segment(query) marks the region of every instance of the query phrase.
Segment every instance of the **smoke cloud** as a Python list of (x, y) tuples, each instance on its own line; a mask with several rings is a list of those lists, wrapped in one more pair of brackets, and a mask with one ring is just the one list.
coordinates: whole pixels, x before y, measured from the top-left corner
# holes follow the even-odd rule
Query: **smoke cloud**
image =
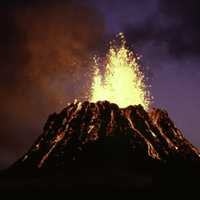
[(93, 8), (83, 4), (70, 1), (48, 1), (12, 1), (2, 4), (0, 11), (0, 20), (1, 24), (0, 39), (0, 83), (0, 118), (1, 122), (0, 127), (1, 132), (0, 137), (0, 152), (1, 156), (0, 163), (0, 167), (7, 166), (24, 153), (38, 136), (42, 133), (42, 128), (49, 114), (58, 110), (64, 106), (68, 102), (72, 101), (76, 98), (83, 99), (87, 94), (89, 84), (88, 75), (90, 64), (90, 59), (93, 55), (101, 40), (104, 29), (104, 24), (102, 18)]

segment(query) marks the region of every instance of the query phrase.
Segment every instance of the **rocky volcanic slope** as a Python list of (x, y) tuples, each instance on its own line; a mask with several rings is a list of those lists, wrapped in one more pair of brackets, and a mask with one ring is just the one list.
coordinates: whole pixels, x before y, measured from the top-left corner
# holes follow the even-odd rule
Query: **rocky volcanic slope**
[(73, 195), (80, 191), (93, 192), (97, 190), (99, 195), (103, 191), (111, 191), (112, 187), (116, 191), (152, 191), (157, 194), (159, 190), (166, 194), (172, 192), (187, 191), (191, 187), (190, 192), (198, 191), (198, 184), (195, 184), (195, 180), (199, 182), (200, 153), (183, 135), (180, 130), (176, 128), (174, 124), (169, 118), (167, 112), (156, 108), (146, 112), (141, 105), (136, 106), (132, 106), (122, 109), (115, 104), (106, 101), (97, 103), (83, 102), (76, 102), (69, 104), (58, 114), (51, 114), (44, 127), (43, 133), (26, 154), (3, 173), (0, 179), (0, 191), (48, 191), (47, 194), (56, 191), (72, 191)]
[(84, 102), (77, 102), (70, 104), (59, 113), (50, 115), (44, 127), (44, 132), (29, 151), (14, 165), (22, 168), (27, 167), (31, 169), (59, 169), (80, 164), (95, 163), (113, 160), (130, 160), (136, 163), (155, 160), (165, 163), (172, 161), (196, 161), (200, 160), (200, 152), (191, 144), (186, 140), (180, 130), (176, 128), (174, 124), (169, 118), (167, 112), (159, 109), (153, 109), (147, 113), (141, 105), (136, 106), (132, 106), (122, 109), (115, 104), (105, 101), (96, 103)]

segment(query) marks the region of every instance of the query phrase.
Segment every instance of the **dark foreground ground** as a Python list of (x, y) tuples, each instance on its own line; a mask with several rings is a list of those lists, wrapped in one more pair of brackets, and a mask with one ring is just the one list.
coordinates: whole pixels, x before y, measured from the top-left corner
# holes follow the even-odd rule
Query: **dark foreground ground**
[(200, 177), (199, 172), (199, 167), (196, 165), (185, 166), (187, 165), (183, 163), (170, 166), (156, 166), (152, 169), (134, 169), (120, 166), (121, 167), (110, 168), (106, 166), (100, 168), (72, 169), (67, 172), (55, 172), (53, 171), (49, 174), (32, 174), (24, 172), (4, 172), (1, 174), (0, 185), (0, 194), (8, 196), (12, 196), (24, 194), (31, 194), (36, 195), (41, 193), (46, 196), (66, 194), (76, 196), (97, 194), (102, 195), (109, 193), (119, 194), (152, 195), (160, 194), (173, 197), (175, 195), (199, 195), (200, 191), (199, 186)]

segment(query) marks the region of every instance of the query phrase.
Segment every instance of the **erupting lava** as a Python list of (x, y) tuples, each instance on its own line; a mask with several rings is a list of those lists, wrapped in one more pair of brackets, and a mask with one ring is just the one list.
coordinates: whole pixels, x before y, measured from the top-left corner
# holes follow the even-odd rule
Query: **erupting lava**
[(105, 73), (103, 77), (100, 71), (98, 62), (95, 62), (95, 70), (91, 90), (90, 101), (94, 102), (99, 101), (107, 100), (114, 103), (118, 104), (118, 106), (122, 108), (126, 107), (130, 105), (136, 105), (140, 104), (146, 109), (148, 109), (150, 102), (150, 97), (149, 92), (144, 82), (144, 74), (140, 70), (137, 61), (138, 58), (126, 47), (126, 42), (122, 33), (119, 34), (120, 40), (120, 46), (115, 45), (111, 45), (109, 51), (107, 55), (107, 60), (105, 68)]

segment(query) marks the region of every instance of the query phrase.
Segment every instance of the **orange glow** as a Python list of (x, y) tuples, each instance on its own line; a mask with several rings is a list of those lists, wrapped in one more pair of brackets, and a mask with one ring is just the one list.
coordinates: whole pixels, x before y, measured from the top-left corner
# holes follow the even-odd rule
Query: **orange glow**
[(146, 87), (144, 83), (144, 74), (140, 71), (136, 56), (126, 47), (126, 42), (122, 33), (119, 34), (120, 40), (120, 46), (111, 45), (108, 53), (106, 63), (104, 76), (100, 73), (99, 64), (95, 59), (95, 68), (93, 76), (93, 80), (91, 90), (90, 101), (94, 102), (99, 101), (107, 100), (113, 103), (117, 104), (122, 108), (126, 107), (130, 105), (136, 105), (140, 104), (145, 108), (143, 109), (148, 109), (150, 104), (150, 97), (149, 92)]

